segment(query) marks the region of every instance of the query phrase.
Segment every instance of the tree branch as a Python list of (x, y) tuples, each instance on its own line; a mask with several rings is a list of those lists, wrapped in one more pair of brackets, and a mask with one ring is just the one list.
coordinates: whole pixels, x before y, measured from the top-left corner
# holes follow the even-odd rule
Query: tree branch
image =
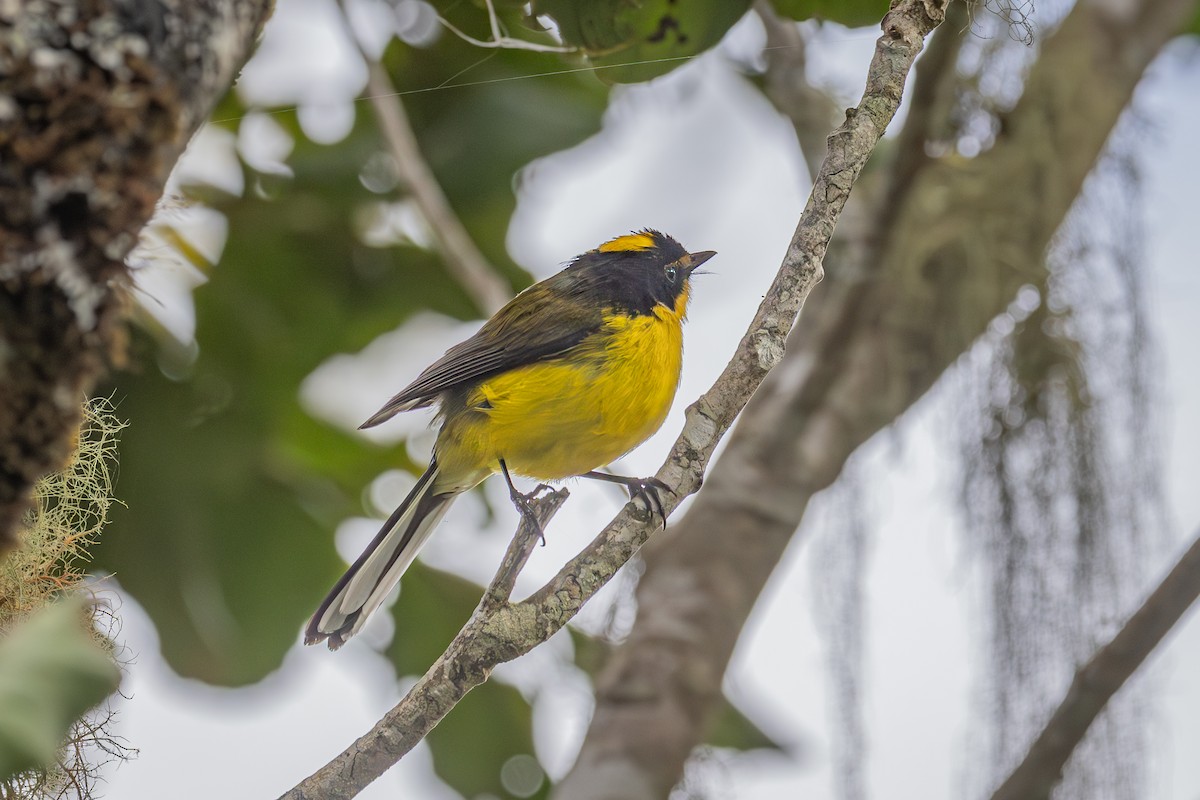
[(410, 191), (437, 243), (448, 272), (470, 297), (478, 309), (489, 316), (506, 304), (512, 296), (512, 289), (485, 258), (456, 214), (431, 169), (423, 157), (400, 96), (383, 65), (364, 50), (350, 23), (344, 3), (339, 3), (347, 34), (358, 49), (368, 68), (367, 98), (371, 103), (400, 178)]
[(273, 4), (268, 0), (254, 2), (166, 0), (153, 4), (44, 0), (38, 3), (0, 4), (0, 286), (0, 459), (0, 550), (11, 544), (34, 481), (66, 458), (80, 420), (82, 399), (110, 363), (122, 357), (124, 289), (129, 277), (123, 261), (154, 209), (170, 170), (189, 139), (245, 60)]
[(992, 796), (992, 800), (1049, 800), (1052, 790), (1061, 781), (1064, 766), (1108, 701), (1136, 671), (1200, 596), (1200, 535), (1198, 531), (1197, 537), (1160, 584), (1108, 644), (1098, 650), (1077, 672), (1064, 698), (1022, 761)]
[(569, 491), (563, 488), (551, 492), (531, 502), (541, 530), (522, 521), (480, 603), (480, 609), (486, 613), (493, 613), (509, 602), (518, 576), (532, 553), (534, 547), (541, 538), (546, 525), (569, 496)]
[(368, 60), (369, 74), (367, 92), (402, 180), (411, 192), (438, 244), (448, 272), (462, 287), (481, 311), (490, 315), (505, 305), (512, 296), (511, 287), (495, 270), (480, 251), (455, 213), (435, 176), (423, 157), (401, 100), (383, 66), (377, 62)]
[[(836, 222), (854, 182), (897, 109), (906, 76), (926, 36), (941, 20), (942, 4), (931, 0), (906, 0), (897, 4), (884, 20), (861, 103), (829, 138), (828, 153), (779, 271), (733, 357), (712, 388), (688, 408), (685, 427), (658, 475), (676, 494), (662, 498), (668, 515), (686, 495), (695, 492), (717, 443), (768, 372), (781, 358), (785, 339), (810, 290), (823, 277), (822, 262)], [(543, 587), (523, 602), (501, 604), (491, 613), (476, 612), (446, 652), (383, 720), (334, 760), (282, 797), (286, 799), (352, 797), (412, 748), (470, 689), (484, 681), (496, 665), (523, 655), (561, 629), (649, 538), (655, 523), (648, 510), (630, 502), (590, 544)]]
[(788, 354), (755, 395), (688, 514), (648, 550), (637, 594), (639, 615), (627, 641), (617, 649), (597, 680), (597, 708), (576, 765), (554, 794), (562, 800), (643, 799), (665, 796), (693, 748), (704, 740), (729, 658), (758, 596), (795, 533), (812, 494), (834, 481), (851, 452), (915, 403), (1006, 307), (1023, 283), (1036, 282), (1043, 253), (1071, 205), (1146, 66), (1193, 12), (1195, 0), (1081, 0), (1044, 48), (994, 148), (976, 158), (933, 161), (915, 175), (889, 229), (874, 231), (878, 249), (865, 250), (865, 263), (838, 263), (836, 268), (862, 277), (808, 310), (790, 340)]

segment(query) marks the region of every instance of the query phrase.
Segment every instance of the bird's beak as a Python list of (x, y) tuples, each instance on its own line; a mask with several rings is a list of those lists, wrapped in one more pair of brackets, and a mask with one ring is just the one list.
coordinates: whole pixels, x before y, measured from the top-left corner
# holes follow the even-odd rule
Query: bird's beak
[[(697, 268), (716, 255), (716, 251), (701, 251), (685, 255), (680, 261), (689, 276), (696, 272)], [(702, 272), (700, 274), (706, 274)]]

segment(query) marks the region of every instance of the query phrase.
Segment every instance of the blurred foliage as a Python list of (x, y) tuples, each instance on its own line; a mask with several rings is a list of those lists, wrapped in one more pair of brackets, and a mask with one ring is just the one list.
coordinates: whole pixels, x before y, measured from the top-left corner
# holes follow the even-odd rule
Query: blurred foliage
[[(529, 704), (516, 688), (491, 680), (471, 691), (427, 737), (433, 755), (434, 767), (439, 775), (467, 798), (486, 797), (508, 798), (513, 796), (502, 777), (504, 766), (513, 758), (534, 755), (531, 712)], [(544, 798), (549, 794), (549, 781), (543, 781), (537, 791), (522, 797)]]
[(0, 790), (14, 774), (27, 769), (51, 767), (55, 764), (63, 741), (74, 722), (116, 690), (120, 678), (119, 671), (108, 652), (95, 641), (90, 622), (91, 615), (80, 602), (61, 602), (39, 612), (7, 634), (0, 642)]
[(471, 615), (482, 595), (482, 587), (466, 579), (432, 568), (424, 568), (406, 573), (401, 586), (401, 595), (394, 608), (395, 629), (392, 641), (385, 652), (401, 675), (423, 674), (447, 647), (454, 636)]
[[(229, 219), (228, 240), (218, 268), (194, 294), (199, 355), (185, 380), (172, 380), (152, 368), (148, 352), (135, 361), (142, 369), (120, 377), (121, 408), (133, 422), (124, 443), (121, 493), (130, 509), (114, 515), (114, 533), (97, 562), (114, 572), (157, 622), (165, 658), (182, 674), (222, 684), (251, 684), (279, 665), (306, 613), (333, 581), (341, 566), (329, 532), (339, 520), (362, 511), (357, 495), (364, 483), (405, 457), (365, 444), (306, 415), (296, 400), (299, 383), (330, 354), (360, 349), (414, 310), (430, 306), (461, 315), (470, 311), (460, 293), (441, 273), (432, 254), (412, 248), (371, 249), (358, 241), (350, 218), (368, 197), (357, 175), (376, 147), (373, 126), (362, 118), (346, 140), (331, 148), (304, 140), (293, 115), (276, 117), (298, 138), (289, 164), (296, 174), (289, 182), (215, 204)], [(246, 186), (261, 188), (267, 181), (246, 168)]]

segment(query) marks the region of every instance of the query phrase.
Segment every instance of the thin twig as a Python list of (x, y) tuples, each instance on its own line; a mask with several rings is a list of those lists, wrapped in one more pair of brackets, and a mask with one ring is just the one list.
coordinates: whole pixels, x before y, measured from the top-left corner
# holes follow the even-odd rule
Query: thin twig
[[(493, 579), (486, 590), (480, 608), (486, 612), (493, 612), (510, 600), (516, 580), (536, 545), (542, 539), (542, 531), (532, 525), (528, 519), (523, 518), (509, 546)], [(569, 490), (561, 488), (529, 502), (542, 530), (569, 496)]]
[(423, 157), (400, 96), (383, 66), (365, 51), (350, 25), (344, 4), (341, 10), (348, 35), (358, 48), (368, 67), (367, 99), (371, 102), (400, 178), (408, 188), (436, 241), (449, 273), (471, 298), (480, 311), (490, 315), (503, 306), (512, 296), (511, 288), (480, 251), (456, 214), (431, 169)]
[(1096, 651), (1089, 661), (1078, 670), (1064, 698), (1022, 761), (992, 796), (992, 800), (1048, 800), (1053, 789), (1061, 780), (1064, 766), (1108, 701), (1136, 671), (1200, 596), (1200, 530), (1196, 539), (1154, 591), (1108, 644)]
[[(926, 37), (942, 19), (945, 0), (901, 0), (885, 17), (861, 103), (829, 138), (828, 152), (780, 269), (732, 360), (712, 388), (688, 408), (685, 427), (657, 476), (675, 492), (663, 497), (663, 511), (669, 515), (685, 496), (698, 490), (705, 466), (722, 436), (770, 369), (781, 359), (787, 334), (810, 291), (823, 276), (822, 261), (838, 217), (856, 179), (899, 105), (906, 76)], [(496, 665), (523, 655), (561, 629), (655, 531), (655, 516), (631, 501), (591, 543), (543, 587), (523, 602), (498, 604), (492, 612), (485, 609), (486, 597), (452, 643), (401, 701), (376, 726), (328, 764), (281, 797), (285, 800), (351, 798), (414, 747), (468, 691), (484, 681)]]
[(482, 48), (524, 50), (536, 52), (570, 54), (578, 52), (577, 48), (568, 46), (554, 45), (548, 45), (507, 37), (501, 33), (498, 18), (495, 11), (493, 0), (484, 0), (488, 13), (492, 39), (488, 41), (481, 40), (470, 36), (439, 15), (438, 20), (441, 24), (461, 39), (474, 46)]

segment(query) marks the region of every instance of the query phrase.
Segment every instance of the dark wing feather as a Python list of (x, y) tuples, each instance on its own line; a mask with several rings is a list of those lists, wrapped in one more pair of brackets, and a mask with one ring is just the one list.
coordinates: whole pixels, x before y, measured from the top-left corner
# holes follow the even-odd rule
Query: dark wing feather
[(431, 405), (442, 393), (511, 369), (556, 357), (575, 346), (602, 325), (601, 308), (588, 308), (561, 273), (526, 290), (499, 311), (472, 337), (451, 348), (438, 360), (421, 373), (416, 380), (388, 401), (379, 411), (359, 427), (363, 429), (380, 424), (400, 412)]

